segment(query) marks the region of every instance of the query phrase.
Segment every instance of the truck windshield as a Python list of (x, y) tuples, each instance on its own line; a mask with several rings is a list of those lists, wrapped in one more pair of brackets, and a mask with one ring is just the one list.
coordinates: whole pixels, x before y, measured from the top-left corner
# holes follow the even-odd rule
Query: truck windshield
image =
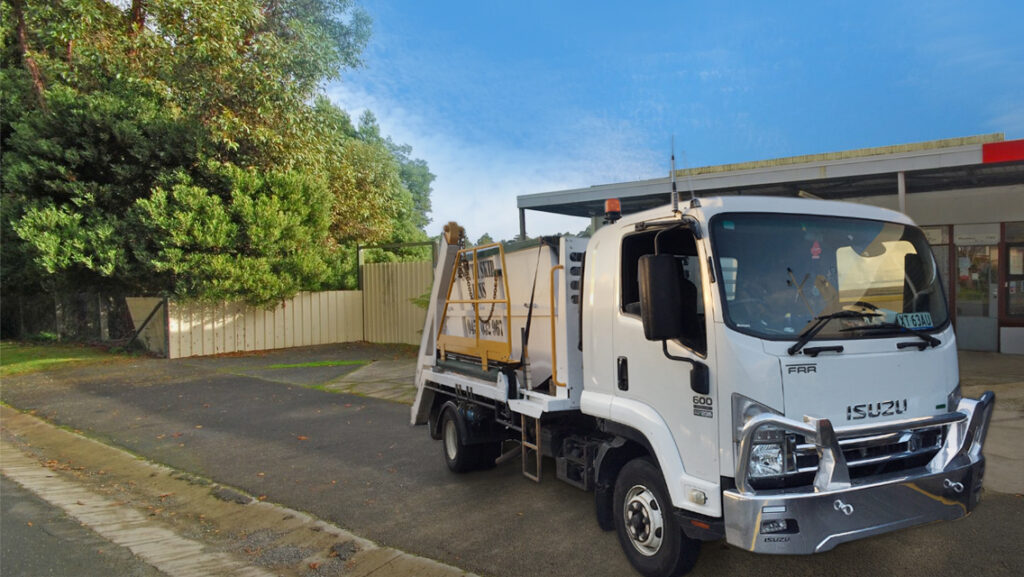
[[(770, 339), (794, 339), (817, 318), (832, 315), (818, 331), (817, 339), (842, 339), (880, 336), (910, 330), (932, 331), (944, 327), (948, 320), (947, 306), (930, 247), (919, 229), (896, 223), (825, 216), (748, 213), (718, 215), (711, 222), (712, 241), (717, 258), (726, 323), (738, 331)], [(839, 311), (871, 313), (835, 315)]]

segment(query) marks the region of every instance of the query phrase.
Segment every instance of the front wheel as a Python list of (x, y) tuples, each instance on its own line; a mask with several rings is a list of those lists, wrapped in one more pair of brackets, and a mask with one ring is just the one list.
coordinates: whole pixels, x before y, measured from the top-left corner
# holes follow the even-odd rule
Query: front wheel
[(689, 538), (684, 534), (673, 512), (661, 472), (651, 459), (644, 457), (628, 462), (619, 473), (614, 489), (615, 524), (621, 547), (635, 569), (647, 577), (676, 577), (689, 572), (695, 564), (700, 548), (700, 542)]

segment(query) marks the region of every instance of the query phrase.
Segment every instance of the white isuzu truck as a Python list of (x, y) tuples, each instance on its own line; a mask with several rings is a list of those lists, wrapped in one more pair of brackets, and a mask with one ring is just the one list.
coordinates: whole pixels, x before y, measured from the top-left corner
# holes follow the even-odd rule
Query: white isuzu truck
[(995, 399), (989, 391), (976, 400), (961, 398), (955, 337), (935, 260), (922, 232), (904, 214), (869, 206), (828, 201), (737, 196), (692, 200), (681, 209), (670, 206), (620, 218), (614, 209), (592, 238), (547, 238), (517, 247), (500, 244), (463, 248), (457, 224), (447, 226), (418, 360), (412, 423), (427, 425), (453, 472), (490, 467), (519, 451), (525, 475), (539, 482), (545, 457), (554, 460), (557, 478), (596, 494), (597, 521), (604, 530), (616, 530), (624, 552), (639, 573), (652, 577), (685, 574), (695, 563), (701, 541), (718, 540), (758, 553), (806, 554), (830, 550), (840, 543), (937, 520), (962, 518), (978, 504), (985, 465), (982, 449)]

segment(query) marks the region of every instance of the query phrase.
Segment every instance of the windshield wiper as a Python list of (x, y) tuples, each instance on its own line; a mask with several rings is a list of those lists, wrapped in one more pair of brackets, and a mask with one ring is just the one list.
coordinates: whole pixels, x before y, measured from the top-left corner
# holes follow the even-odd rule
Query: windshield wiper
[[(920, 338), (930, 347), (935, 347), (942, 343), (940, 340), (932, 335), (908, 328), (893, 322), (883, 322), (883, 323), (844, 328), (841, 332), (857, 330), (862, 330), (881, 331), (883, 330), (895, 333), (908, 333)], [(898, 348), (906, 348), (902, 346)], [(923, 345), (920, 350), (923, 350)]]
[(829, 314), (816, 317), (814, 322), (803, 330), (798, 337), (796, 343), (787, 350), (790, 355), (794, 355), (802, 349), (817, 333), (821, 331), (830, 320), (844, 318), (864, 318), (881, 316), (882, 313), (845, 310), (841, 310)]

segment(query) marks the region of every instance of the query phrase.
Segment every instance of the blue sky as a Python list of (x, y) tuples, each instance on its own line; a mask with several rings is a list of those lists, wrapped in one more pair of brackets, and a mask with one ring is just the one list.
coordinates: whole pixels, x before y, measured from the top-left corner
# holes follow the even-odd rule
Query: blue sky
[[(361, 0), (375, 22), (363, 69), (345, 71), (342, 80), (327, 87), (329, 96), (356, 117), (366, 108), (375, 113), (385, 134), (413, 146), (413, 155), (425, 159), (435, 174), (431, 235), (450, 219), (465, 225), (472, 240), (485, 232), (506, 240), (518, 233), (517, 195), (664, 176), (668, 174), (671, 137), (675, 136), (678, 167), (712, 165), (998, 132), (1010, 139), (1024, 137), (1024, 1), (902, 2), (675, 2), (437, 1)], [(588, 221), (528, 211), (527, 224), (530, 235), (582, 230)]]

